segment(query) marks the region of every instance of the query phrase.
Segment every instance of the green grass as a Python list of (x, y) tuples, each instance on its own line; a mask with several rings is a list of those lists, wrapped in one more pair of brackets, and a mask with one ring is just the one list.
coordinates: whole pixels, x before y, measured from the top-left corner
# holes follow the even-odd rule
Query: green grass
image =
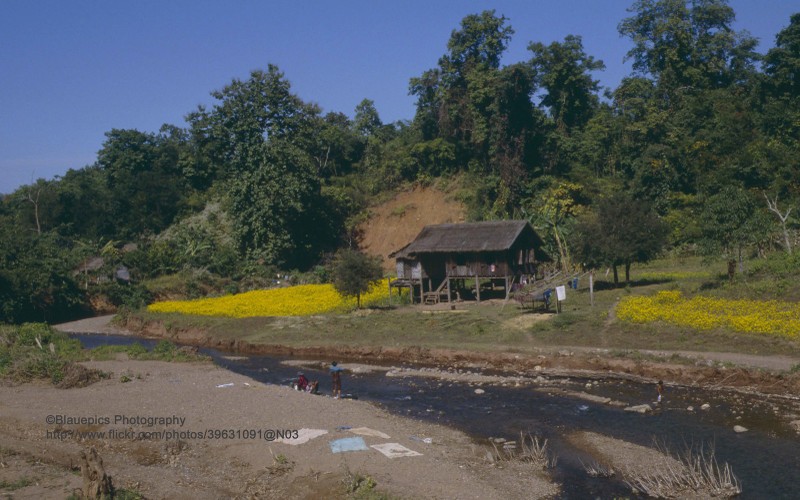
[(199, 356), (181, 349), (174, 344), (165, 340), (160, 341), (151, 351), (147, 351), (143, 346), (137, 343), (124, 346), (104, 346), (91, 350), (82, 349), (80, 342), (41, 323), (29, 323), (17, 326), (0, 325), (0, 377), (20, 382), (24, 382), (36, 379), (49, 379), (55, 384), (61, 382), (71, 364), (80, 361), (93, 360), (114, 359), (122, 352), (132, 359), (172, 361), (193, 361), (208, 360), (206, 356)]
[(521, 307), (512, 300), (504, 305), (468, 302), (457, 303), (454, 310), (426, 311), (418, 307), (381, 308), (351, 314), (302, 317), (270, 317), (235, 319), (149, 313), (144, 311), (132, 312), (132, 325), (154, 321), (164, 325), (168, 332), (199, 330), (206, 332), (215, 339), (297, 347), (367, 347), (458, 349), (485, 352), (526, 352), (542, 347), (573, 346), (598, 347), (625, 350), (673, 350), (734, 352), (766, 355), (775, 354), (800, 355), (800, 343), (781, 338), (719, 330), (700, 332), (684, 327), (658, 323), (634, 324), (617, 320), (613, 314), (616, 303), (625, 296), (653, 294), (660, 290), (679, 290), (688, 296), (700, 293), (723, 297), (764, 298), (765, 290), (780, 290), (779, 284), (791, 285), (790, 297), (797, 295), (800, 268), (794, 269), (795, 260), (778, 255), (770, 260), (755, 260), (747, 263), (746, 271), (729, 284), (724, 261), (708, 262), (700, 258), (667, 259), (632, 268), (630, 284), (614, 287), (611, 273), (596, 272), (594, 306), (590, 304), (587, 276), (583, 278), (578, 291), (569, 289), (560, 314), (535, 312)]
[(5, 480), (0, 481), (0, 490), (7, 490), (12, 491), (26, 487), (35, 484), (33, 480), (27, 477), (23, 477), (15, 481), (11, 481)]

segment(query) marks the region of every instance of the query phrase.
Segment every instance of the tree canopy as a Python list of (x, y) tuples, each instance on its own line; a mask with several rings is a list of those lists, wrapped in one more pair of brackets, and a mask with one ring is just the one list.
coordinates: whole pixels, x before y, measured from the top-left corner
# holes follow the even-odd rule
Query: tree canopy
[[(328, 261), (337, 248), (358, 246), (358, 228), (370, 203), (401, 187), (447, 179), (467, 206), (469, 220), (527, 218), (545, 238), (545, 246), (565, 268), (573, 264), (627, 266), (653, 258), (661, 251), (741, 256), (797, 247), (798, 227), (795, 217), (800, 196), (800, 12), (791, 16), (764, 57), (756, 53), (757, 41), (745, 31), (734, 31), (735, 12), (726, 0), (634, 0), (617, 30), (629, 41), (633, 71), (614, 88), (601, 89), (596, 76), (605, 67), (594, 47), (585, 47), (579, 32), (557, 40), (536, 40), (536, 33), (519, 32), (503, 14), (491, 9), (466, 16), (452, 30), (436, 66), (409, 78), (409, 93), (417, 100), (414, 115), (407, 121), (384, 123), (377, 103), (365, 96), (352, 110), (326, 110), (294, 93), (289, 77), (271, 63), (210, 93), (213, 103), (187, 112), (185, 127), (167, 124), (152, 132), (119, 127), (108, 131), (95, 163), (50, 180), (40, 179), (0, 198), (0, 297), (4, 297), (0, 320), (23, 320), (74, 311), (88, 303), (74, 276), (81, 262), (109, 246), (118, 254), (114, 262), (131, 270), (133, 297), (137, 280), (185, 270), (223, 274), (235, 283), (278, 270), (311, 270)], [(510, 61), (508, 46), (519, 35), (528, 44), (525, 60)]]

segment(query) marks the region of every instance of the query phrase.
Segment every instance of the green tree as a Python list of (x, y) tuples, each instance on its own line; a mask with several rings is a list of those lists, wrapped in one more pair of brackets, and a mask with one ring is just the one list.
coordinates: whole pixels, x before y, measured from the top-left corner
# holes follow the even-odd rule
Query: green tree
[(241, 251), (251, 258), (282, 267), (308, 269), (322, 253), (337, 242), (331, 238), (331, 229), (315, 168), (308, 154), (291, 144), (274, 139), (262, 147), (261, 157), (250, 160), (254, 162), (253, 168), (241, 173), (229, 182), (229, 212), (234, 221), (234, 230)]
[(775, 47), (769, 50), (764, 59), (764, 71), (769, 77), (768, 86), (773, 94), (783, 96), (796, 98), (800, 93), (800, 11), (790, 16), (790, 24), (776, 35)]
[(361, 309), (361, 295), (369, 291), (370, 287), (382, 279), (382, 269), (380, 259), (351, 249), (344, 249), (337, 252), (332, 265), (332, 272), (333, 284), (338, 293), (344, 296), (357, 298), (357, 307)]
[[(423, 141), (444, 140), (455, 154), (451, 163), (462, 171), (467, 171), (478, 184), (486, 182), (497, 183), (488, 189), (496, 194), (491, 202), (482, 201), (481, 217), (506, 217), (519, 211), (530, 171), (539, 164), (540, 143), (538, 139), (544, 115), (534, 108), (531, 100), (534, 90), (533, 72), (530, 65), (521, 63), (500, 67), (501, 58), (514, 32), (504, 16), (497, 16), (492, 9), (463, 18), (459, 29), (453, 31), (447, 45), (448, 52), (439, 59), (439, 66), (410, 81), (410, 94), (417, 96), (417, 112), (413, 121)], [(444, 152), (442, 143), (436, 143), (437, 151)]]
[(316, 142), (313, 148), (313, 155), (319, 174), (325, 178), (345, 174), (349, 172), (362, 153), (364, 145), (361, 138), (353, 129), (353, 123), (342, 113), (329, 112), (318, 123), (316, 137)]
[(604, 63), (586, 54), (580, 36), (568, 35), (563, 43), (554, 42), (547, 46), (541, 43), (530, 43), (528, 49), (533, 55), (530, 63), (533, 68), (538, 85), (544, 89), (541, 105), (548, 108), (557, 128), (564, 133), (569, 133), (573, 128), (583, 126), (593, 114), (599, 102), (597, 95), (600, 81), (592, 79), (590, 72), (606, 69)]
[(743, 257), (747, 248), (764, 238), (771, 225), (770, 219), (763, 213), (758, 210), (755, 200), (744, 190), (735, 186), (725, 186), (719, 192), (708, 197), (701, 218), (701, 229), (702, 233), (701, 248), (705, 254), (715, 256), (725, 256), (728, 260), (728, 273), (732, 280), (736, 264), (738, 261), (739, 271), (743, 272)]
[(578, 240), (575, 246), (576, 252), (583, 262), (590, 266), (608, 265), (613, 268), (615, 286), (618, 283), (617, 265), (625, 265), (625, 281), (630, 282), (630, 268), (633, 263), (644, 263), (654, 258), (662, 249), (668, 234), (668, 228), (647, 202), (632, 199), (626, 195), (618, 195), (601, 199), (598, 203), (595, 212), (587, 215), (581, 220), (577, 228)]
[(626, 56), (633, 61), (633, 68), (640, 75), (651, 75), (667, 100), (675, 100), (683, 90), (700, 89), (725, 87), (742, 79), (753, 69), (753, 61), (758, 57), (754, 51), (758, 41), (746, 32), (736, 32), (731, 27), (735, 19), (735, 13), (726, 0), (637, 0), (628, 10), (634, 14), (620, 23), (618, 29), (621, 34), (630, 38), (635, 45)]
[(114, 221), (114, 236), (118, 238), (130, 238), (146, 232), (158, 232), (169, 226), (179, 212), (187, 193), (187, 188), (179, 161), (183, 138), (170, 135), (175, 130), (167, 128), (164, 133), (158, 135), (132, 130), (113, 129), (106, 133), (106, 140), (98, 153), (97, 164), (105, 174), (107, 186), (110, 193), (108, 216)]
[(356, 133), (365, 138), (371, 136), (377, 132), (383, 125), (373, 101), (369, 99), (363, 99), (356, 107), (353, 122), (353, 128)]
[(763, 109), (760, 115), (762, 138), (752, 149), (755, 154), (755, 160), (763, 178), (769, 179), (770, 183), (769, 191), (781, 194), (784, 199), (798, 199), (800, 195), (800, 172), (797, 167), (800, 161), (800, 81), (800, 13), (792, 14), (790, 24), (776, 35), (776, 46), (767, 53), (764, 63), (765, 78), (762, 85)]
[(277, 66), (269, 64), (267, 71), (255, 70), (246, 81), (235, 79), (223, 89), (210, 93), (218, 102), (209, 113), (199, 109), (192, 122), (198, 126), (197, 134), (207, 134), (210, 144), (205, 147), (225, 179), (256, 168), (262, 157), (264, 144), (273, 140), (289, 142), (312, 155), (315, 144), (315, 135), (318, 123), (319, 108), (315, 105), (305, 103), (291, 91), (291, 85)]
[(60, 237), (52, 231), (39, 234), (16, 230), (12, 224), (0, 224), (0, 282), (2, 305), (0, 305), (0, 322), (16, 323), (38, 321), (62, 321), (74, 318), (85, 311), (86, 302), (84, 294), (73, 278), (72, 271), (78, 262), (73, 255), (70, 242)]

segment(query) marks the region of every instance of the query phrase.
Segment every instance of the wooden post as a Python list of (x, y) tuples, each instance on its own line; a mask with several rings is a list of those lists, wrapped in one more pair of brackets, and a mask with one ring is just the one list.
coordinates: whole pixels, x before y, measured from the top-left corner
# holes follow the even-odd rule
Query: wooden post
[(391, 289), (392, 289), (391, 282), (391, 278), (389, 278), (388, 283), (388, 306), (391, 306), (391, 296), (392, 298)]
[(479, 274), (476, 269), (476, 293), (477, 303), (480, 303), (480, 287)]
[(451, 294), (450, 279), (449, 274), (446, 279), (447, 279), (447, 289), (448, 299), (448, 303), (451, 303), (452, 301)]
[(590, 298), (590, 304), (592, 308), (594, 304), (593, 297), (593, 276), (594, 272), (592, 269), (589, 274), (589, 278)]

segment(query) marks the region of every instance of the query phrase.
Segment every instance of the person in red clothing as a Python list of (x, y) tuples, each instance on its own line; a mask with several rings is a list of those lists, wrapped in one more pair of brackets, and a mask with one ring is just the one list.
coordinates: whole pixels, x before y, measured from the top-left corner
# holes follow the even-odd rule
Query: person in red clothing
[(298, 374), (298, 379), (295, 385), (296, 389), (300, 391), (306, 391), (309, 383), (308, 379), (305, 377), (304, 373), (300, 372)]

